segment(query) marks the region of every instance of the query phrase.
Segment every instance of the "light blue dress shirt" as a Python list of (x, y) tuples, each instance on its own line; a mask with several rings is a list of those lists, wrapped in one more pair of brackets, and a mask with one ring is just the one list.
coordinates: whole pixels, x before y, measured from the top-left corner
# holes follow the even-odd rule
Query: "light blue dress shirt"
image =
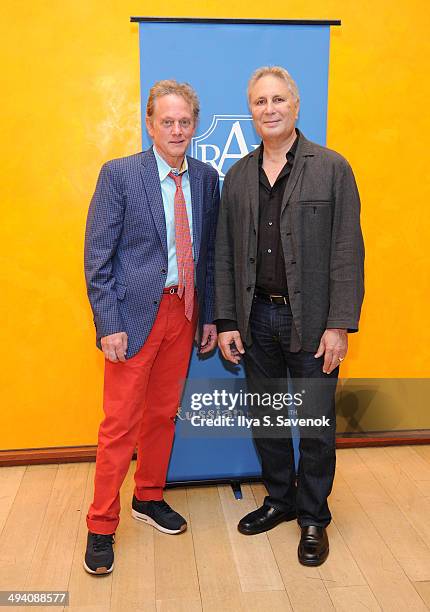
[[(165, 286), (169, 286), (178, 285), (178, 271), (176, 253), (174, 206), (174, 200), (176, 189), (175, 181), (167, 175), (172, 169), (153, 146), (153, 149), (157, 164), (159, 175), (165, 216), (167, 236), (168, 262), (168, 268)], [(187, 161), (186, 155), (181, 170), (185, 170), (182, 176), (182, 188), (186, 204), (187, 213), (190, 229), (191, 241), (193, 246), (192, 214), (191, 197), (191, 193)]]

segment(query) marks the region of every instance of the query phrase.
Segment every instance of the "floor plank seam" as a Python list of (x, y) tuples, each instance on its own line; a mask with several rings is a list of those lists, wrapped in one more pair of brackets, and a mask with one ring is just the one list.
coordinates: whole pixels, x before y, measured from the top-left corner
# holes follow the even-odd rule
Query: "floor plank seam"
[[(361, 575), (367, 586), (382, 610), (382, 605), (368, 581), (365, 573), (362, 569), (360, 565), (343, 534), (341, 529), (334, 519), (334, 523), (345, 545), (351, 556), (354, 560)], [(348, 484), (346, 480), (342, 477), (353, 498), (354, 498), (361, 508), (361, 505), (359, 501)], [(354, 449), (352, 449), (358, 458), (361, 459)], [(340, 475), (342, 471), (340, 468)]]
[(50, 501), (52, 497), (55, 484), (58, 477), (59, 469), (59, 465), (56, 465), (56, 471), (55, 478), (53, 479), (51, 488), (45, 506), (44, 510), (43, 515), (40, 522), (40, 527), (35, 543), (31, 557), (27, 568), (26, 577), (24, 583), (23, 590), (27, 590), (26, 589), (30, 576), (30, 574), (34, 559), (37, 548), (41, 537), (42, 531), (43, 526)]
[[(70, 582), (72, 575), (73, 565), (77, 550), (79, 550), (79, 543), (78, 541), (80, 528), (81, 516), (78, 525), (77, 533), (76, 535), (75, 544), (72, 557), (70, 570), (67, 583), (67, 590), (70, 591), (69, 586), (70, 586)], [(88, 464), (87, 476), (80, 507), (80, 512), (82, 513), (84, 511), (83, 506), (89, 484), (90, 476), (90, 465)], [(110, 605), (109, 608), (110, 611)], [(70, 606), (70, 601), (69, 604)]]
[[(378, 473), (370, 466), (365, 461), (364, 463), (390, 499), (401, 512), (409, 524), (416, 533), (418, 537), (430, 551), (430, 541), (426, 542), (422, 537), (419, 532), (416, 525), (410, 520), (409, 514), (390, 492), (384, 484), (383, 479), (378, 477)], [(387, 459), (393, 466), (397, 466), (405, 477), (415, 487), (418, 498), (427, 499), (419, 490), (416, 486), (415, 483), (402, 468), (400, 464), (393, 462), (392, 458), (386, 453), (384, 448), (384, 454), (386, 455)], [(396, 484), (398, 485), (400, 478)]]
[[(415, 585), (415, 582), (421, 582), (421, 581), (417, 581), (413, 582), (412, 580), (411, 582), (413, 587), (416, 592), (422, 601), (424, 605), (427, 610), (430, 610), (430, 607), (428, 607), (427, 603), (423, 598), (419, 591), (418, 590)], [(427, 582), (425, 581), (423, 581), (423, 582)]]
[[(354, 495), (357, 502), (365, 514), (367, 518), (379, 535), (384, 542), (386, 546), (398, 563), (400, 564), (391, 548), (389, 543), (384, 535), (380, 530), (365, 506), (360, 502), (359, 498)], [(387, 490), (384, 489), (385, 493), (389, 496), (390, 500), (393, 502), (403, 515), (407, 518), (407, 516), (402, 509), (389, 494)], [(344, 480), (346, 485), (352, 493), (352, 489), (347, 481), (345, 477), (343, 468), (338, 468), (341, 475)], [(408, 522), (417, 534), (422, 543), (427, 546), (426, 542), (423, 540), (413, 524), (408, 520)], [(372, 471), (372, 474), (383, 489), (380, 481), (379, 481), (376, 476)], [(371, 471), (369, 467), (367, 468)]]
[(185, 494), (187, 506), (189, 521), (189, 525), (191, 537), (195, 569), (196, 573), (198, 586), (199, 590), (199, 595), (201, 608), (203, 611), (203, 601), (200, 581), (197, 563), (195, 544), (193, 531), (192, 526), (191, 512), (190, 510), (188, 492), (190, 487), (185, 487)]
[(25, 466), (25, 468), (22, 472), (21, 474), (21, 478), (19, 479), (19, 483), (16, 489), (15, 494), (11, 503), (9, 509), (5, 518), (3, 524), (2, 528), (0, 532), (0, 540), (7, 523), (13, 507), (17, 496), (21, 486), (25, 473), (27, 472), (28, 466)]
[[(80, 528), (81, 514), (76, 526), (75, 539), (75, 544), (74, 548), (73, 553), (70, 560), (70, 565), (68, 575), (68, 584), (69, 584), (73, 566), (73, 561), (78, 540)], [(85, 497), (85, 495), (87, 488), (88, 481), (90, 470), (90, 464), (87, 464), (87, 472), (85, 482), (85, 486), (82, 487), (82, 494), (79, 506), (80, 508), (79, 512), (82, 512), (82, 508)]]
[[(265, 535), (267, 539), (273, 555), (276, 565), (277, 568), (282, 581), (283, 586), (284, 584), (284, 589), (283, 589), (286, 594), (289, 604), (292, 610), (294, 610), (294, 608), (290, 597), (288, 591), (287, 586), (283, 577), (283, 574), (274, 550), (270, 539), (266, 531)], [(257, 507), (257, 501), (253, 488), (251, 484), (250, 490), (254, 499), (255, 504)]]
[(269, 543), (269, 545), (272, 551), (273, 556), (275, 560), (276, 565), (283, 584), (284, 586), (284, 590), (288, 599), (289, 605), (294, 612), (294, 608), (292, 600), (288, 591), (287, 585), (284, 579), (283, 573), (279, 564), (277, 557), (273, 548), (271, 540), (266, 533), (266, 536)]
[[(361, 576), (365, 583), (369, 588), (370, 590), (370, 585), (369, 585), (365, 576), (354, 555), (342, 533), (341, 530), (336, 522), (336, 520), (332, 518), (332, 522), (334, 526), (335, 526), (344, 545), (351, 557), (354, 561), (357, 568)], [(364, 586), (362, 585), (353, 585), (356, 586)], [(347, 485), (346, 481), (345, 482)]]

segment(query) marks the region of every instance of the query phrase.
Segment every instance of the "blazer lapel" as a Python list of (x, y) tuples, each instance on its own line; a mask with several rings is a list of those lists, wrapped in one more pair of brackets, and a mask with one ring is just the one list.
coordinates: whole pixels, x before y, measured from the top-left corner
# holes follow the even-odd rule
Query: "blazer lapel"
[(192, 214), (193, 244), (195, 263), (196, 265), (199, 258), (202, 228), (203, 189), (202, 177), (199, 168), (194, 163), (193, 159), (187, 156), (188, 170), (189, 175), (191, 196)]
[(252, 221), (254, 226), (255, 233), (258, 234), (259, 216), (259, 167), (258, 163), (260, 151), (260, 147), (258, 147), (252, 154), (249, 161), (247, 182), (248, 186), (248, 192), (250, 200), (250, 205)]
[(281, 208), (281, 214), (283, 213), (287, 205), (299, 178), (303, 170), (308, 156), (313, 156), (314, 154), (310, 147), (309, 141), (300, 133), (300, 137), (293, 166), (283, 197)]
[(167, 248), (167, 237), (165, 216), (158, 169), (155, 157), (151, 148), (143, 153), (141, 162), (140, 170), (142, 175), (144, 187), (154, 223), (160, 239), (163, 250), (166, 256), (168, 255)]

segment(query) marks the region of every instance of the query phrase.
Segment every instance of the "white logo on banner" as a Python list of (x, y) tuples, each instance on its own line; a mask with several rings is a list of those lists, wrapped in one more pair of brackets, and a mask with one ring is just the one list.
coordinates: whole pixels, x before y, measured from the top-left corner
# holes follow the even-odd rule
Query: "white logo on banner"
[(256, 136), (253, 130), (252, 119), (251, 115), (213, 115), (212, 123), (206, 132), (199, 136), (193, 138), (191, 142), (191, 155), (196, 158), (213, 166), (219, 174), (220, 180), (223, 180), (228, 169), (237, 161), (259, 146), (259, 144), (255, 144)]

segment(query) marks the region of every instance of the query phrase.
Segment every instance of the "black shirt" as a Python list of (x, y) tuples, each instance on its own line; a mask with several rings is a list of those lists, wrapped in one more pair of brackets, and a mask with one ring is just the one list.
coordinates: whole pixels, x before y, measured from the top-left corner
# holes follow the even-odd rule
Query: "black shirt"
[[(257, 257), (256, 290), (263, 293), (283, 295), (288, 294), (284, 259), (280, 233), (280, 215), (283, 196), (291, 172), (300, 135), (296, 129), (297, 136), (292, 146), (286, 155), (286, 162), (272, 187), (271, 186), (263, 168), (263, 143), (261, 143), (259, 159), (259, 223)], [(229, 319), (219, 319), (215, 321), (218, 333), (229, 331), (237, 330), (237, 322)]]
[(259, 221), (256, 282), (256, 290), (263, 293), (269, 294), (288, 295), (287, 282), (285, 270), (285, 265), (280, 233), (280, 216), (283, 197), (293, 164), (299, 137), (298, 135), (291, 148), (286, 155), (286, 162), (272, 187), (263, 168), (263, 143), (261, 146), (259, 160)]

